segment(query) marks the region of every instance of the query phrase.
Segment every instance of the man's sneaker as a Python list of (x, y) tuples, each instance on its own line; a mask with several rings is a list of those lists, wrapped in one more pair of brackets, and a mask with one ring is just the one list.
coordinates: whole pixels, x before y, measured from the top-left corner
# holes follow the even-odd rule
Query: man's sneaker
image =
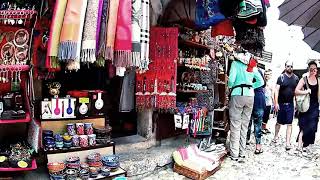
[(238, 157), (230, 156), (232, 155), (229, 156), (232, 161), (238, 161), (239, 158)]

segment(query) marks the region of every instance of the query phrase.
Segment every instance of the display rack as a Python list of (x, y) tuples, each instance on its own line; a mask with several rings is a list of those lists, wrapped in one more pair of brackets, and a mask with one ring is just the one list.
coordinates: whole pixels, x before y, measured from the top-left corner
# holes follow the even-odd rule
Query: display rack
[[(26, 42), (27, 51), (25, 59), (21, 61), (16, 60), (7, 62), (8, 61), (1, 58), (0, 64), (1, 78), (5, 78), (8, 80), (6, 82), (2, 82), (0, 86), (0, 91), (5, 93), (10, 92), (10, 89), (15, 92), (12, 88), (12, 84), (14, 79), (13, 74), (16, 73), (16, 78), (15, 82), (18, 82), (21, 89), (21, 95), (24, 100), (23, 106), (24, 106), (25, 115), (24, 118), (10, 119), (0, 119), (0, 124), (18, 124), (30, 123), (33, 118), (33, 101), (32, 97), (33, 93), (32, 80), (32, 65), (30, 64), (31, 56), (31, 49), (33, 41), (33, 32), (37, 19), (37, 10), (0, 10), (0, 24), (2, 32), (13, 32), (17, 30), (27, 31), (29, 33)], [(6, 167), (0, 167), (0, 172), (8, 172), (25, 171), (29, 171), (37, 169), (37, 164), (35, 159), (31, 159), (31, 164), (28, 165), (31, 166), (26, 168)], [(4, 43), (10, 44), (14, 44), (15, 40), (13, 39), (8, 39), (6, 36), (6, 39), (1, 39), (0, 44), (4, 46)], [(26, 128), (28, 129), (29, 125), (26, 124)], [(21, 75), (17, 76), (18, 71)], [(17, 58), (16, 56), (13, 57)]]

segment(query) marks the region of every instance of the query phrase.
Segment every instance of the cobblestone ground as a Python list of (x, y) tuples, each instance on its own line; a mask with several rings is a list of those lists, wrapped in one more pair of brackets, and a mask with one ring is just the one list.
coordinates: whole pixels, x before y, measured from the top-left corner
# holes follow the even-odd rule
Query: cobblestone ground
[[(312, 153), (297, 154), (295, 150), (297, 143), (295, 142), (298, 132), (297, 120), (295, 120), (293, 125), (292, 142), (293, 148), (289, 151), (285, 151), (285, 127), (282, 127), (280, 134), (280, 141), (276, 144), (272, 143), (275, 120), (274, 118), (269, 122), (268, 127), (273, 133), (263, 136), (263, 147), (264, 153), (257, 155), (254, 154), (254, 137), (252, 137), (251, 143), (247, 147), (247, 157), (245, 162), (241, 163), (232, 161), (228, 158), (226, 158), (222, 165), (220, 170), (208, 179), (211, 180), (251, 180), (268, 179), (272, 180), (281, 179), (301, 179), (305, 180), (312, 179), (320, 179), (320, 133), (318, 132), (315, 145), (310, 149)], [(176, 173), (170, 168), (163, 168), (160, 170), (156, 171), (140, 179), (149, 180), (161, 179), (166, 180), (182, 180), (189, 179)]]

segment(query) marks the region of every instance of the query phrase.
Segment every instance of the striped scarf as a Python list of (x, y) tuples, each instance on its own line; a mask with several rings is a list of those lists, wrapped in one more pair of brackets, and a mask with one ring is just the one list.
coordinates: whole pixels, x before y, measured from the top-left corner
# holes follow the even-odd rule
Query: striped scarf
[(150, 4), (149, 0), (142, 0), (142, 15), (140, 19), (141, 31), (141, 37), (140, 41), (141, 45), (141, 61), (140, 70), (143, 72), (147, 70), (148, 70), (149, 60), (149, 47), (150, 29), (150, 23), (149, 14)]

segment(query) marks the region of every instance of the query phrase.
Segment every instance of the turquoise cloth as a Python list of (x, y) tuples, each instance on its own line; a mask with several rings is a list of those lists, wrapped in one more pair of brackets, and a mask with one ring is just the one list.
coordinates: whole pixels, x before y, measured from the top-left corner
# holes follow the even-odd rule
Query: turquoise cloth
[[(228, 82), (228, 86), (231, 91), (231, 88), (241, 84), (252, 85), (253, 88), (243, 87), (244, 88), (239, 87), (235, 88), (232, 92), (231, 96), (241, 96), (243, 89), (243, 96), (254, 96), (254, 89), (255, 89), (264, 85), (264, 81), (263, 78), (258, 71), (257, 67), (253, 69), (253, 72), (247, 72), (247, 65), (239, 61), (233, 61), (231, 65), (229, 78)], [(256, 81), (254, 83), (252, 82), (255, 77)]]

